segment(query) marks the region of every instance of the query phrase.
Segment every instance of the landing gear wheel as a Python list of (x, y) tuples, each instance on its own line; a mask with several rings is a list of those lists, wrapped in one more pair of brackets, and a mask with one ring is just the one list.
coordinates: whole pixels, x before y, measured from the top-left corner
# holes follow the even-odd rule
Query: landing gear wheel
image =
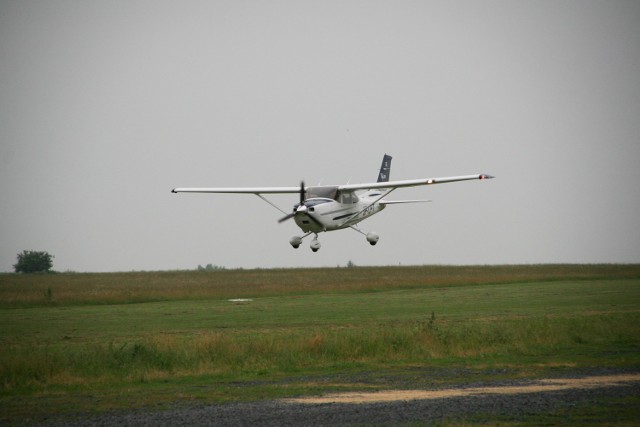
[(379, 235), (375, 232), (369, 232), (366, 236), (367, 241), (373, 246), (376, 245), (379, 239)]
[(314, 238), (314, 239), (311, 243), (310, 247), (311, 249), (314, 253), (318, 251), (320, 249), (321, 245), (317, 238)]
[(302, 242), (302, 237), (297, 236), (293, 236), (290, 240), (289, 242), (294, 249), (298, 249)]

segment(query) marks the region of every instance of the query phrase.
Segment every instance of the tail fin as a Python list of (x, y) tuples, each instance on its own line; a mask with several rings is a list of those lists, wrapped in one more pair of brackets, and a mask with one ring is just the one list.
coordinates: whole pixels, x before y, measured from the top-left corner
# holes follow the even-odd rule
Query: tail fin
[(382, 164), (379, 173), (378, 177), (377, 182), (389, 182), (391, 164), (392, 156), (385, 154), (383, 158)]

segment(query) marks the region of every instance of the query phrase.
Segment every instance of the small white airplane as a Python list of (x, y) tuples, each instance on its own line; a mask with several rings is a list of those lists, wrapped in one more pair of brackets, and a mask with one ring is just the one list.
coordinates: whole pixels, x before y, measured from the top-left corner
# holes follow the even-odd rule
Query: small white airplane
[[(381, 211), (388, 205), (394, 204), (427, 202), (431, 200), (406, 200), (390, 201), (383, 199), (397, 188), (446, 183), (470, 180), (482, 180), (495, 178), (491, 175), (483, 174), (395, 181), (389, 181), (391, 160), (393, 158), (385, 153), (377, 181), (372, 183), (306, 187), (303, 181), (299, 187), (253, 187), (231, 188), (173, 188), (172, 193), (221, 193), (254, 194), (284, 214), (278, 222), (283, 222), (292, 218), (305, 234), (301, 236), (294, 236), (289, 240), (293, 248), (298, 248), (305, 237), (315, 234), (310, 246), (313, 252), (317, 252), (321, 247), (317, 233), (350, 228), (366, 236), (367, 241), (373, 246), (379, 241), (379, 235), (375, 232), (365, 233), (356, 227), (359, 222)], [(263, 194), (282, 194), (285, 193), (299, 193), (299, 203), (295, 204), (292, 211), (287, 213), (263, 196)], [(361, 193), (356, 192), (360, 190), (367, 190)]]

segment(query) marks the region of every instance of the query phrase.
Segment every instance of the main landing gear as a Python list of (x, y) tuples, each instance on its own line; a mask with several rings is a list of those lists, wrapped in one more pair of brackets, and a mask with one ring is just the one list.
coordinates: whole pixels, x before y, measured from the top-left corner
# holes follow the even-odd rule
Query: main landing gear
[[(297, 249), (302, 243), (303, 239), (311, 234), (314, 234), (314, 238), (311, 242), (310, 247), (313, 252), (317, 252), (321, 247), (321, 243), (319, 242), (317, 233), (310, 232), (302, 236), (293, 236), (289, 242), (294, 249)], [(376, 245), (379, 240), (379, 235), (375, 232), (370, 232), (366, 234), (360, 230), (352, 226), (351, 228), (360, 233), (366, 236), (366, 240), (373, 246)]]
[[(296, 249), (301, 245), (303, 238), (307, 237), (308, 235), (313, 234), (310, 232), (302, 236), (294, 236), (290, 239), (289, 243), (291, 244), (294, 249)], [(317, 252), (320, 249), (321, 245), (318, 239), (317, 233), (312, 233), (314, 234), (314, 238), (311, 243), (310, 247), (313, 252)]]

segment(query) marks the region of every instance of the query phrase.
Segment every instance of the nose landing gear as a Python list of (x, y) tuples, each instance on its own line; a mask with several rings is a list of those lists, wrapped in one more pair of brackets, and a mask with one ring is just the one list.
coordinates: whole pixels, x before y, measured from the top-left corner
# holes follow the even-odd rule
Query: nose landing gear
[(317, 252), (320, 249), (321, 245), (317, 238), (317, 234), (312, 241), (310, 245), (310, 247), (313, 252)]

